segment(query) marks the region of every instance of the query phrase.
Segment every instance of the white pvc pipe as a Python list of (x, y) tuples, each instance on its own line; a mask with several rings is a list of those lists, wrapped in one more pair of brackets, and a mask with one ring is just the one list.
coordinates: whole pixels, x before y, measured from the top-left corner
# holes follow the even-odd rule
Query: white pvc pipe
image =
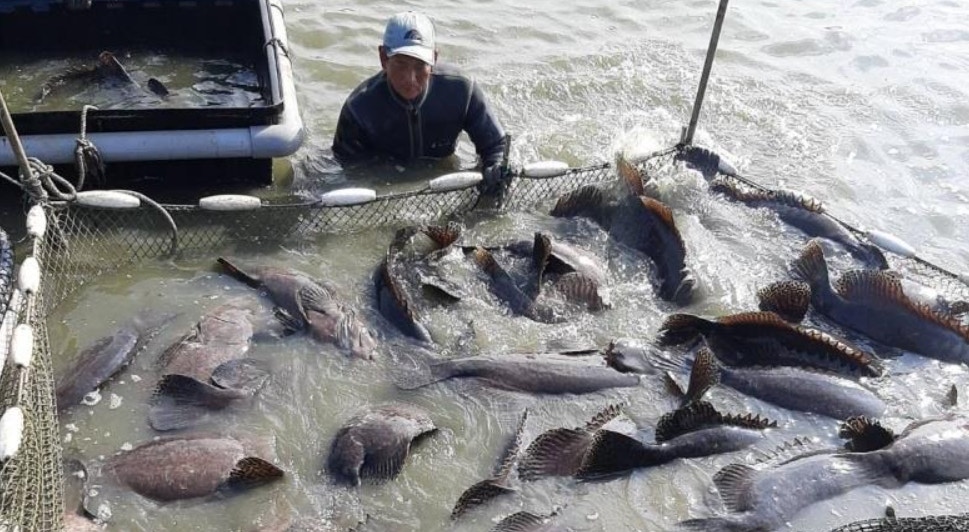
[[(304, 136), (303, 124), (299, 114), (291, 61), (281, 51), (276, 55), (280, 73), (281, 94), (283, 101), (283, 109), (279, 124), (226, 129), (88, 133), (87, 138), (98, 148), (106, 162), (150, 161), (213, 158), (268, 158), (289, 156), (301, 146)], [(28, 156), (37, 158), (49, 164), (73, 163), (78, 134), (53, 134), (49, 135), (24, 135), (20, 137)], [(287, 47), (288, 43), (279, 0), (268, 0), (273, 7), (269, 10), (277, 37)], [(18, 165), (6, 136), (0, 139), (0, 165), (8, 166)]]

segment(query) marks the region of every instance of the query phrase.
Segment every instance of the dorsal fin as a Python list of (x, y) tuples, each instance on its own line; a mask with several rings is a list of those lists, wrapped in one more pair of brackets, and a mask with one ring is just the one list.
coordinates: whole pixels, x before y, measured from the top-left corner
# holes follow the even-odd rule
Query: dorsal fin
[(902, 308), (923, 319), (957, 333), (967, 342), (969, 342), (969, 326), (964, 325), (954, 317), (936, 312), (926, 304), (913, 301), (905, 295), (902, 284), (895, 274), (874, 270), (854, 270), (845, 273), (837, 282), (837, 291), (846, 299), (858, 301), (866, 301), (897, 306)]
[(726, 508), (732, 512), (742, 512), (748, 510), (749, 503), (750, 488), (758, 471), (749, 465), (735, 463), (727, 465), (714, 475), (714, 483)]
[(872, 376), (881, 376), (884, 371), (884, 367), (880, 360), (872, 353), (864, 351), (846, 343), (835, 337), (818, 329), (800, 326), (793, 326), (797, 331), (816, 341), (821, 342), (832, 347), (839, 352), (841, 357), (852, 365), (862, 369)]
[(542, 433), (528, 446), (518, 464), (518, 470), (519, 478), (524, 481), (533, 480), (547, 476), (573, 476), (581, 465), (582, 460), (592, 440), (592, 435), (587, 431), (580, 429), (557, 428)]
[(669, 231), (675, 238), (678, 247), (681, 252), (685, 253), (685, 245), (681, 235), (676, 225), (672, 210), (665, 204), (655, 199), (644, 196), (640, 196), (640, 200), (643, 206), (659, 220), (663, 225), (667, 227)]
[(661, 345), (680, 345), (686, 343), (695, 339), (713, 326), (713, 322), (694, 315), (682, 313), (669, 315), (664, 321), (660, 328), (661, 333), (657, 341)]
[(467, 489), (460, 495), (451, 512), (451, 519), (456, 519), (466, 512), (491, 500), (504, 494), (514, 492), (514, 489), (497, 482), (493, 479), (486, 479), (476, 483)]
[(642, 171), (630, 162), (621, 154), (617, 157), (617, 170), (621, 181), (624, 185), (627, 192), (633, 196), (643, 196), (645, 191), (644, 186), (644, 177)]
[(490, 532), (535, 532), (541, 529), (547, 522), (550, 516), (541, 516), (525, 511), (521, 511), (503, 518)]
[(555, 291), (562, 295), (565, 299), (571, 303), (585, 307), (589, 312), (596, 312), (609, 307), (609, 305), (603, 298), (600, 292), (598, 283), (593, 279), (583, 274), (576, 272), (570, 272), (563, 275), (555, 282), (554, 287)]
[(720, 175), (709, 183), (711, 190), (724, 194), (736, 200), (747, 203), (748, 202), (765, 201), (771, 199), (770, 191), (766, 189), (755, 189), (745, 185), (736, 179), (728, 176)]
[(747, 414), (729, 414), (723, 414), (722, 424), (731, 426), (759, 430), (770, 428), (775, 428), (778, 426), (777, 422), (756, 414), (747, 413)]
[(593, 432), (599, 429), (606, 424), (617, 417), (622, 413), (623, 404), (611, 404), (595, 414), (585, 426), (584, 430), (591, 432)]
[(866, 452), (881, 449), (888, 446), (895, 440), (896, 436), (891, 430), (884, 427), (876, 420), (863, 416), (857, 416), (846, 419), (839, 427), (839, 437), (849, 440), (844, 444), (846, 449), (853, 452)]
[(594, 212), (605, 203), (603, 192), (600, 188), (594, 185), (586, 185), (559, 198), (552, 210), (550, 211), (550, 215), (556, 217), (587, 216), (594, 216)]
[(450, 222), (444, 226), (431, 225), (423, 228), (422, 232), (434, 241), (440, 249), (447, 247), (454, 243), (461, 236), (461, 229), (460, 225), (454, 222)]
[(810, 285), (802, 281), (789, 280), (772, 283), (756, 292), (760, 310), (774, 312), (787, 321), (796, 323), (802, 321), (809, 307), (811, 299), (811, 292)]
[(551, 239), (546, 235), (540, 232), (536, 232), (534, 236), (534, 241), (532, 251), (532, 255), (533, 265), (536, 270), (536, 293), (541, 290), (544, 274), (548, 266), (550, 257), (552, 252), (552, 246)]
[(263, 483), (283, 477), (284, 473), (281, 469), (266, 460), (252, 456), (247, 456), (236, 462), (235, 466), (230, 473), (228, 481), (231, 486), (247, 486)]
[(819, 214), (823, 213), (825, 210), (822, 202), (818, 199), (798, 191), (779, 189), (774, 189), (769, 192), (771, 200), (788, 206)]
[(516, 430), (508, 444), (500, 456), (493, 478), (500, 483), (506, 482), (508, 477), (513, 469), (514, 465), (518, 458), (519, 453), (523, 440), (525, 426), (528, 418), (528, 410), (524, 409)]
[(720, 370), (719, 365), (715, 357), (708, 347), (704, 346), (699, 349), (695, 357), (691, 372), (689, 384), (684, 399), (684, 403), (690, 403), (700, 401), (707, 391), (720, 382)]
[(783, 329), (791, 329), (791, 326), (775, 313), (762, 311), (752, 311), (724, 316), (717, 319), (717, 322), (723, 325), (751, 325), (768, 326)]
[(654, 437), (657, 442), (663, 442), (682, 435), (707, 427), (720, 424), (724, 417), (711, 405), (705, 401), (694, 402), (683, 408), (678, 409), (663, 415), (657, 423)]

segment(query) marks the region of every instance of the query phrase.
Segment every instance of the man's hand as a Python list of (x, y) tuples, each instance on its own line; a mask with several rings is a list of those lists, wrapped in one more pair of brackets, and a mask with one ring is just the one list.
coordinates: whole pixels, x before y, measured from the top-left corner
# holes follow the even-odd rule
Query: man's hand
[(498, 197), (501, 197), (507, 189), (510, 179), (510, 173), (500, 164), (497, 163), (487, 167), (482, 170), (483, 180), (479, 186), (479, 189), (482, 195)]

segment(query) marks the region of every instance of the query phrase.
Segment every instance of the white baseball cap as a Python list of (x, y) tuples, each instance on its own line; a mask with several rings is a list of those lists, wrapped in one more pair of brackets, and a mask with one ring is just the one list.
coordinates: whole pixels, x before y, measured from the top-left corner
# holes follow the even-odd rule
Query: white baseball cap
[(383, 43), (388, 57), (401, 54), (417, 58), (430, 65), (435, 63), (435, 33), (433, 23), (425, 15), (412, 11), (395, 14), (388, 22), (383, 37)]

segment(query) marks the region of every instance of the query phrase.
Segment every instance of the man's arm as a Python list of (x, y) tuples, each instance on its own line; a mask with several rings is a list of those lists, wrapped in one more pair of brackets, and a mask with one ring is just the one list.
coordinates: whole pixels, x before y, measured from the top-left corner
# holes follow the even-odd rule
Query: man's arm
[(472, 81), (472, 90), (463, 128), (468, 134), (475, 147), (482, 164), (482, 168), (487, 168), (501, 163), (504, 151), (505, 137), (503, 129), (491, 110), (482, 91), (476, 82)]
[(373, 155), (372, 145), (366, 132), (354, 116), (348, 105), (344, 104), (340, 114), (333, 141), (332, 150), (335, 157), (343, 164), (357, 162)]

